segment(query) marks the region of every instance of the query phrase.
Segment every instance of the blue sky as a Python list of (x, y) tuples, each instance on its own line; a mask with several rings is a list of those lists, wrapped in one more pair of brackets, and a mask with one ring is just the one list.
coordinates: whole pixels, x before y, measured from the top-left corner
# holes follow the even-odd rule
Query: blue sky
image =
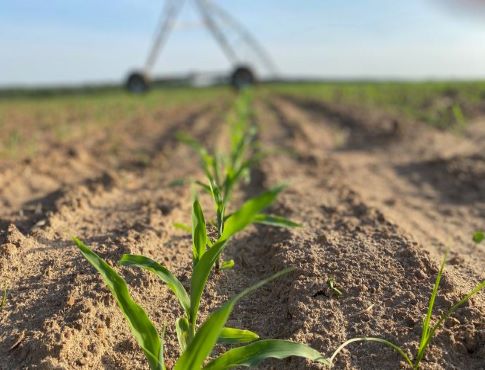
[[(350, 1), (334, 0), (272, 0), (260, 1), (238, 0), (215, 0), (235, 16), (253, 32), (270, 53), (281, 74), (296, 76), (317, 76), (333, 78), (485, 78), (485, 18), (476, 17), (441, 4), (450, 0), (409, 0), (405, 1), (371, 0)], [(0, 85), (48, 84), (117, 81), (123, 78), (129, 70), (143, 65), (150, 46), (163, 3), (159, 0), (0, 0)], [(173, 32), (154, 69), (155, 74), (160, 75), (196, 70), (203, 71), (229, 70), (230, 65), (206, 30), (196, 25), (197, 14), (187, 5), (179, 18), (179, 25)]]

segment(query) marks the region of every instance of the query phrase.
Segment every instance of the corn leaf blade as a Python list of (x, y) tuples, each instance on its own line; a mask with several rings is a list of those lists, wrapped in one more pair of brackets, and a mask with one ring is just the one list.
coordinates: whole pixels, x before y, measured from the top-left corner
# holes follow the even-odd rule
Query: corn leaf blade
[(221, 332), (233, 308), (235, 302), (231, 300), (225, 304), (211, 315), (207, 321), (200, 327), (195, 336), (176, 363), (173, 370), (201, 369), (203, 363), (214, 347)]
[(254, 222), (257, 215), (264, 209), (273, 203), (277, 196), (285, 187), (280, 186), (274, 188), (255, 197), (244, 203), (239, 210), (234, 213), (226, 220), (223, 233), (221, 237), (222, 240), (227, 240), (235, 234), (246, 227), (248, 225)]
[(261, 213), (257, 215), (256, 214), (254, 221), (254, 223), (262, 224), (271, 226), (289, 228), (301, 227), (301, 224), (297, 223), (286, 218), (285, 217)]
[(148, 317), (146, 313), (138, 304), (134, 302), (130, 294), (126, 283), (123, 278), (100, 257), (82, 242), (75, 237), (74, 242), (88, 262), (99, 272), (103, 280), (113, 295), (121, 310), (128, 322), (132, 334), (144, 352), (152, 370), (164, 370), (163, 358), (162, 343), (156, 329)]
[(189, 314), (189, 319), (192, 323), (196, 323), (197, 313), (199, 308), (201, 297), (209, 275), (220, 254), (226, 245), (226, 241), (221, 241), (215, 243), (202, 257), (194, 267), (191, 282), (191, 287), (190, 300), (191, 304)]
[[(293, 270), (290, 268), (277, 273), (266, 279), (259, 282), (240, 293), (228, 301), (218, 309), (212, 313), (206, 321), (202, 325), (197, 332), (195, 336), (176, 363), (173, 370), (201, 369), (204, 362), (207, 357), (212, 351), (235, 305), (241, 298), (273, 280)], [(212, 248), (204, 255), (203, 259), (211, 252)]]
[(192, 229), (193, 251), (193, 257), (194, 265), (196, 265), (201, 257), (205, 252), (206, 247), (207, 243), (207, 237), (206, 224), (203, 212), (199, 202), (196, 198), (193, 203), (192, 214)]
[(224, 327), (221, 332), (218, 339), (218, 343), (230, 344), (247, 343), (252, 342), (259, 339), (259, 335), (256, 333), (249, 330), (240, 329), (228, 327)]
[(176, 332), (178, 341), (181, 351), (183, 351), (186, 349), (187, 345), (190, 341), (190, 333), (189, 324), (188, 320), (184, 317), (183, 317), (176, 319)]
[(147, 257), (142, 256), (125, 254), (121, 258), (118, 263), (123, 266), (133, 266), (144, 269), (158, 276), (169, 288), (174, 293), (185, 312), (188, 314), (190, 307), (190, 299), (188, 294), (184, 287), (178, 279), (167, 269), (163, 266)]
[(197, 180), (196, 182), (195, 180), (195, 184), (201, 187), (201, 189), (205, 191), (206, 193), (211, 194), (212, 194), (212, 191), (210, 185), (209, 185)]
[(247, 367), (256, 366), (264, 360), (269, 358), (282, 359), (294, 356), (301, 357), (330, 366), (329, 361), (321, 353), (307, 345), (284, 340), (272, 339), (258, 341), (241, 347), (232, 349), (224, 353), (203, 368), (205, 370), (221, 370), (228, 369), (239, 366), (243, 366)]

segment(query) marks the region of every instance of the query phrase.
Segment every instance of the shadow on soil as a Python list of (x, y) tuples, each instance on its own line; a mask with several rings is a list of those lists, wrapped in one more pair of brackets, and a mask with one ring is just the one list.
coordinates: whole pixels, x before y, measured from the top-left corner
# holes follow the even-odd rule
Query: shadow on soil
[(427, 161), (411, 163), (397, 166), (396, 169), (397, 173), (405, 177), (410, 181), (420, 187), (426, 184), (431, 185), (433, 189), (437, 192), (441, 202), (456, 204), (475, 204), (484, 206), (485, 182), (485, 156), (480, 154), (476, 154), (469, 156), (457, 156), (447, 159), (440, 158)]
[(299, 98), (292, 96), (282, 96), (280, 97), (303, 110), (307, 113), (314, 117), (316, 122), (323, 120), (327, 121), (336, 129), (346, 133), (346, 140), (339, 150), (370, 150), (377, 147), (386, 147), (402, 137), (401, 125), (397, 119), (389, 117), (382, 119), (373, 119), (365, 117), (356, 117), (362, 112), (354, 112), (346, 105), (345, 110), (324, 102), (305, 98), (306, 99)]

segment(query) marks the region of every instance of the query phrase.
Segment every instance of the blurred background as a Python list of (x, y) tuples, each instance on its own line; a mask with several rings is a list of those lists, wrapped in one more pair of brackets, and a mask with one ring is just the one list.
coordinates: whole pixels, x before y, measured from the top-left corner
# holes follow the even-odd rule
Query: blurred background
[[(485, 21), (483, 1), (423, 0), (393, 1), (378, 0), (342, 1), (336, 0), (274, 1), (220, 0), (216, 2), (249, 30), (272, 58), (279, 78), (372, 79), (473, 79), (485, 77)], [(68, 85), (118, 83), (124, 81), (128, 72), (142, 68), (154, 40), (164, 2), (152, 0), (90, 0), (52, 1), (28, 0), (4, 1), (0, 2), (0, 87)], [(159, 76), (169, 76), (197, 72), (228, 71), (232, 66), (215, 40), (205, 28), (193, 4), (188, 1), (177, 18), (173, 29), (153, 67), (152, 74)], [(263, 78), (271, 73), (260, 67), (257, 71)]]

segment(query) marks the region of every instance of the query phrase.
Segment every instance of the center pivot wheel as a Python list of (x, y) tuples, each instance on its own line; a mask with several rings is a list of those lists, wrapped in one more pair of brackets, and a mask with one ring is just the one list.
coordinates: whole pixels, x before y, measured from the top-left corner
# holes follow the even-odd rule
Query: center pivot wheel
[(240, 90), (246, 87), (254, 85), (256, 82), (256, 78), (254, 73), (249, 67), (245, 66), (238, 66), (231, 75), (230, 80), (231, 85), (235, 90)]
[(150, 88), (150, 82), (147, 76), (143, 73), (137, 72), (132, 72), (128, 77), (125, 84), (127, 90), (132, 93), (135, 94), (142, 94), (147, 92)]

